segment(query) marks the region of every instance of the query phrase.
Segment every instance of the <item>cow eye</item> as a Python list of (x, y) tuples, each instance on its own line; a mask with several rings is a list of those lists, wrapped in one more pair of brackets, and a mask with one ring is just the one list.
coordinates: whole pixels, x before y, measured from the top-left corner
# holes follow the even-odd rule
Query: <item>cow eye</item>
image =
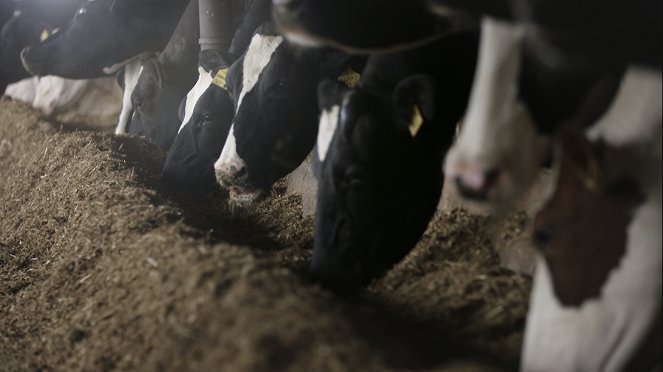
[(534, 240), (537, 247), (541, 250), (545, 250), (548, 246), (553, 237), (553, 229), (549, 227), (537, 227), (534, 232)]
[(139, 108), (143, 105), (143, 101), (140, 99), (135, 99), (131, 101), (134, 108)]
[(200, 115), (200, 120), (197, 121), (198, 126), (203, 127), (208, 125), (212, 123), (214, 119), (214, 115), (210, 113), (204, 113)]

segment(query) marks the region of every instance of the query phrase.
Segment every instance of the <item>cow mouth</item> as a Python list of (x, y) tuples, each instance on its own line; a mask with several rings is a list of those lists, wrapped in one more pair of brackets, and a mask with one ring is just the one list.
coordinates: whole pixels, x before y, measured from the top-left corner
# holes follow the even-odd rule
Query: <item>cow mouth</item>
[(217, 182), (228, 191), (230, 202), (234, 204), (245, 204), (255, 202), (262, 199), (266, 194), (266, 190), (251, 183), (244, 167), (243, 172), (237, 173), (230, 173), (222, 171), (218, 169), (215, 170)]

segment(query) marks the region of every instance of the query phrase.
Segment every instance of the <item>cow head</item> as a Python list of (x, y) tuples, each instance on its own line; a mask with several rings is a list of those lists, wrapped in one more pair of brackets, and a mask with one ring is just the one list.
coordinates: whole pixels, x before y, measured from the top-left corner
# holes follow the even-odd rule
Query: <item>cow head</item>
[(603, 143), (592, 146), (582, 135), (565, 135), (562, 140), (562, 150), (558, 166), (555, 190), (548, 202), (535, 218), (535, 241), (547, 263), (552, 278), (555, 295), (564, 306), (579, 306), (586, 300), (599, 297), (602, 288), (612, 270), (617, 267), (625, 252), (627, 233), (634, 209), (642, 202), (644, 197), (635, 179), (610, 173), (610, 164)]
[(524, 342), (522, 366), (523, 370), (655, 370), (661, 359), (661, 254), (661, 74), (634, 70), (628, 72), (615, 102), (608, 113), (584, 135), (563, 131), (556, 155), (550, 197), (535, 218), (535, 240), (540, 253), (533, 286)]
[(326, 49), (302, 50), (285, 43), (272, 29), (263, 28), (254, 37), (247, 51), (242, 64), (241, 79), (233, 80), (234, 94), (238, 96), (233, 126), (219, 159), (215, 164), (217, 178), (220, 184), (230, 190), (232, 201), (251, 201), (260, 197), (276, 181), (294, 170), (306, 157), (314, 146), (317, 129), (316, 87), (321, 77), (336, 76), (349, 65), (350, 57), (343, 53)]
[[(233, 66), (232, 90), (236, 98), (236, 112), (231, 130), (219, 159), (214, 164), (217, 179), (220, 184), (229, 190), (234, 201), (251, 201), (258, 198), (278, 179), (293, 170), (305, 157), (313, 145), (297, 143), (303, 136), (314, 138), (306, 142), (313, 142), (315, 135), (315, 105), (309, 97), (302, 97), (302, 92), (306, 92), (306, 85), (312, 85), (306, 68), (302, 69), (289, 49), (284, 46), (282, 37), (273, 32), (269, 24), (260, 28), (253, 38), (240, 64)], [(299, 150), (301, 146), (300, 153), (293, 162), (288, 156), (294, 150)], [(309, 126), (301, 126), (308, 121)]]
[(161, 51), (169, 39), (186, 4), (186, 1), (170, 1), (167, 6), (160, 2), (117, 0), (88, 0), (76, 12), (74, 16), (62, 30), (41, 44), (28, 47), (21, 52), (21, 58), (24, 66), (31, 74), (39, 76), (56, 75), (68, 78), (81, 79), (99, 77), (115, 71), (117, 65), (142, 52), (149, 51)]
[(214, 188), (214, 161), (218, 158), (227, 135), (234, 115), (233, 103), (229, 94), (226, 82), (229, 75), (229, 67), (236, 58), (228, 53), (214, 50), (206, 50), (200, 52), (199, 61), (199, 78), (195, 85), (189, 92), (181, 104), (179, 112), (182, 122), (178, 133), (168, 154), (163, 172), (162, 179), (165, 183), (178, 188), (190, 190), (208, 190)]
[(427, 75), (416, 75), (402, 80), (389, 95), (379, 95), (360, 90), (347, 92), (335, 83), (325, 82), (319, 86), (319, 99), (321, 106), (320, 127), (315, 155), (314, 171), (318, 181), (318, 198), (316, 216), (314, 254), (311, 269), (313, 275), (327, 286), (342, 292), (351, 292), (382, 275), (409, 252), (420, 238), (435, 210), (440, 196), (443, 180), (440, 168), (444, 151), (452, 139), (453, 125), (445, 130), (436, 121), (435, 81)]
[(171, 68), (163, 64), (157, 59), (152, 59), (144, 62), (136, 85), (131, 94), (131, 100), (133, 111), (128, 133), (143, 136), (166, 151), (170, 148), (181, 124), (178, 115), (178, 109), (181, 101), (190, 87), (190, 82), (195, 80), (195, 73), (191, 73), (183, 66), (178, 66)]
[[(457, 141), (447, 155), (444, 171), (447, 177), (453, 178), (461, 193), (467, 197), (490, 202), (505, 202), (516, 198), (533, 183), (541, 166), (550, 159), (550, 137), (561, 123), (576, 120), (578, 125), (585, 125), (592, 122), (605, 110), (616, 85), (603, 84), (601, 71), (572, 70), (559, 70), (546, 66), (523, 50), (524, 27), (485, 18), (483, 25), (479, 61), (468, 109)], [(594, 90), (600, 91), (596, 100), (588, 98)]]

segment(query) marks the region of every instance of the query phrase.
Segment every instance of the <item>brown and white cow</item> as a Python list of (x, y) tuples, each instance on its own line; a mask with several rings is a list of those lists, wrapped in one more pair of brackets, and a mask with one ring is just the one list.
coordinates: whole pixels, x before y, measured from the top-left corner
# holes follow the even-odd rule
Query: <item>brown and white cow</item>
[(606, 115), (583, 135), (561, 134), (561, 153), (554, 169), (554, 190), (535, 220), (535, 239), (540, 250), (527, 322), (522, 361), (523, 371), (652, 371), (661, 369), (662, 274), (661, 161), (661, 72), (631, 67), (626, 74), (615, 101)]

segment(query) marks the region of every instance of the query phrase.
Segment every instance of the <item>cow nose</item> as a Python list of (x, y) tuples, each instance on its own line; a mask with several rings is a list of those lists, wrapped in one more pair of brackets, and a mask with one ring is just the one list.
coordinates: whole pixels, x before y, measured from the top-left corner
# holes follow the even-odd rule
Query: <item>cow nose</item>
[(501, 174), (500, 170), (496, 168), (491, 169), (477, 170), (470, 169), (454, 172), (451, 176), (462, 196), (470, 199), (483, 200), (487, 200), (491, 191), (498, 185)]
[(230, 164), (223, 164), (215, 168), (216, 177), (219, 182), (222, 186), (229, 187), (235, 185), (241, 185), (247, 182), (248, 174), (246, 165), (242, 163), (232, 163)]

